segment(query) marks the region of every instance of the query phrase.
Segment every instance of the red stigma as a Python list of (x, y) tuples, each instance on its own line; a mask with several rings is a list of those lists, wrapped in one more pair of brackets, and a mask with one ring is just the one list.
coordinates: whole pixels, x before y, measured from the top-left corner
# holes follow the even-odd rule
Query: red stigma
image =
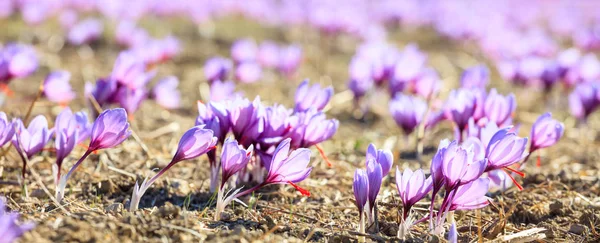
[[(509, 172), (510, 171), (517, 173), (515, 170), (507, 167), (505, 167), (505, 171), (504, 171), (515, 185), (519, 190), (520, 191), (524, 190), (523, 189), (522, 185), (519, 184), (516, 180)], [(524, 175), (524, 173), (520, 172), (519, 173)]]
[(317, 144), (315, 146), (319, 152), (321, 156), (325, 161), (327, 163), (328, 167), (332, 167), (332, 164), (331, 163), (325, 154), (324, 150)]
[(8, 97), (12, 97), (14, 94), (14, 92), (9, 88), (7, 84), (3, 83), (0, 83), (0, 91), (1, 91), (7, 95)]
[(311, 194), (308, 190), (304, 189), (290, 181), (287, 181), (287, 183), (291, 185), (303, 195), (309, 197)]
[(537, 158), (536, 165), (538, 168), (541, 167), (541, 158), (539, 154), (538, 154)]

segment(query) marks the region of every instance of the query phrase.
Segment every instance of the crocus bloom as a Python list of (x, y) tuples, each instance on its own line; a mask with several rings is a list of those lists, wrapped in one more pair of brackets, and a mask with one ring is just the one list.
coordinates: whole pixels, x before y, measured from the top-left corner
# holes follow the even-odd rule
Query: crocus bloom
[(295, 110), (298, 112), (303, 112), (309, 110), (310, 108), (314, 108), (320, 111), (327, 105), (333, 94), (333, 87), (330, 86), (326, 88), (322, 89), (319, 84), (315, 84), (310, 86), (308, 80), (304, 80), (299, 86), (296, 91), (295, 98), (296, 105), (295, 106)]
[(262, 69), (258, 63), (252, 62), (245, 62), (238, 65), (235, 71), (235, 76), (238, 81), (245, 83), (252, 83), (257, 81), (261, 78), (262, 74)]
[(148, 37), (147, 33), (144, 29), (136, 27), (134, 22), (128, 21), (121, 21), (117, 26), (115, 33), (115, 39), (118, 44), (123, 46), (130, 47), (136, 46), (141, 44), (147, 41)]
[(265, 114), (264, 131), (259, 135), (258, 141), (262, 149), (268, 149), (272, 146), (277, 144), (287, 136), (291, 128), (290, 121), (290, 117), (293, 112), (282, 105), (273, 105), (265, 108)]
[(553, 145), (560, 140), (564, 132), (564, 125), (556, 120), (552, 118), (551, 113), (545, 113), (538, 118), (532, 127), (531, 136), (531, 140), (530, 153), (538, 149), (545, 148)]
[(327, 120), (325, 114), (312, 109), (306, 112), (300, 113), (290, 119), (290, 124), (292, 128), (290, 135), (292, 139), (292, 146), (295, 148), (307, 148), (327, 140), (333, 136), (339, 127), (339, 121), (335, 119), (331, 119)]
[(67, 107), (56, 118), (54, 131), (55, 135), (56, 161), (55, 166), (53, 166), (55, 177), (55, 183), (58, 183), (60, 176), (60, 171), (62, 164), (63, 160), (71, 153), (75, 146), (78, 140), (77, 127), (77, 121), (71, 110)]
[(278, 64), (279, 60), (279, 46), (275, 43), (270, 41), (266, 41), (262, 43), (261, 43), (259, 47), (258, 54), (258, 60), (262, 66), (270, 68), (274, 67)]
[(569, 106), (571, 114), (577, 118), (580, 122), (584, 122), (587, 118), (593, 111), (597, 109), (600, 104), (600, 93), (598, 84), (591, 82), (584, 83), (578, 84), (569, 96)]
[(278, 70), (284, 74), (289, 75), (293, 74), (298, 68), (302, 60), (302, 50), (299, 46), (295, 45), (291, 45), (281, 49), (278, 64)]
[(148, 97), (148, 93), (145, 88), (142, 87), (133, 89), (129, 88), (125, 86), (121, 86), (117, 91), (115, 98), (119, 105), (127, 111), (130, 115), (134, 113), (138, 110), (142, 102)]
[(230, 103), (228, 108), (232, 131), (237, 140), (246, 147), (255, 142), (255, 141), (264, 130), (265, 111), (263, 106), (260, 101), (260, 97), (257, 96), (253, 102), (250, 101), (244, 98), (237, 98)]
[(354, 93), (355, 100), (358, 100), (367, 93), (367, 91), (371, 89), (374, 84), (374, 82), (371, 76), (371, 70), (368, 62), (362, 58), (358, 57), (354, 57), (351, 62), (349, 66), (349, 73), (350, 79), (348, 85), (349, 89)]
[(23, 125), (23, 122), (19, 119), (16, 120), (15, 125), (15, 135), (12, 139), (12, 143), (17, 150), (23, 161), (22, 175), (24, 176), (26, 171), (26, 161), (31, 158), (36, 154), (42, 151), (44, 147), (48, 142), (51, 136), (52, 132), (48, 128), (48, 123), (45, 117), (41, 115), (38, 115), (32, 120), (27, 128)]
[(421, 122), (423, 118), (427, 108), (427, 104), (420, 98), (402, 94), (398, 93), (389, 104), (390, 113), (391, 113), (398, 126), (402, 127), (403, 131), (407, 135), (411, 134), (418, 126)]
[(354, 194), (355, 198), (355, 203), (359, 211), (360, 217), (362, 219), (365, 205), (368, 199), (369, 183), (368, 177), (366, 171), (362, 169), (357, 169), (354, 174), (353, 187)]
[(127, 121), (127, 114), (125, 110), (121, 108), (114, 108), (116, 109), (106, 110), (100, 114), (93, 124), (91, 132), (91, 138), (88, 150), (91, 151), (114, 147), (120, 144), (131, 135), (131, 131), (129, 129), (129, 124)]
[(226, 81), (214, 80), (210, 85), (210, 101), (217, 101), (215, 102), (222, 101), (233, 99), (236, 95), (240, 95), (239, 94), (235, 92), (235, 83), (232, 81)]
[(449, 211), (460, 210), (471, 210), (481, 208), (486, 206), (489, 202), (488, 203), (489, 198), (484, 195), (488, 192), (489, 184), (489, 179), (485, 178), (480, 178), (461, 186), (456, 189), (456, 192), (450, 205)]
[(445, 148), (437, 151), (443, 155), (439, 157), (436, 155), (433, 159), (441, 159), (441, 162), (435, 162), (437, 163), (441, 163), (441, 171), (444, 177), (445, 183), (444, 181), (445, 187), (449, 190), (453, 189), (457, 186), (463, 185), (479, 178), (485, 170), (487, 166), (487, 160), (474, 161), (474, 151), (470, 148), (464, 148), (458, 145), (457, 141), (454, 141)]
[(226, 80), (228, 74), (231, 70), (233, 66), (232, 62), (228, 59), (220, 57), (214, 57), (207, 60), (203, 68), (204, 72), (205, 78), (211, 83), (217, 80)]
[(461, 87), (469, 89), (485, 89), (485, 88), (489, 82), (489, 69), (484, 65), (479, 65), (467, 69), (464, 71), (460, 79)]
[(2, 147), (7, 143), (12, 140), (13, 137), (15, 133), (15, 125), (13, 122), (9, 121), (7, 116), (4, 112), (0, 112), (0, 147)]
[(177, 88), (179, 81), (176, 76), (168, 76), (159, 81), (152, 89), (152, 95), (158, 104), (168, 109), (174, 109), (179, 108), (180, 104), (181, 96), (180, 98), (180, 93)]
[(486, 157), (488, 160), (486, 171), (489, 171), (508, 167), (522, 160), (527, 154), (525, 151), (528, 139), (526, 138), (519, 138), (514, 132), (510, 132), (510, 128), (499, 129), (491, 139), (486, 149)]
[(121, 84), (131, 89), (136, 89), (140, 88), (145, 87), (148, 82), (153, 78), (156, 72), (154, 71), (146, 72), (147, 66), (145, 62), (141, 60), (133, 53), (129, 51), (124, 51), (119, 54), (116, 60), (113, 67), (110, 78), (116, 80)]
[[(198, 108), (199, 114), (196, 120), (196, 126), (203, 125), (205, 129), (209, 129), (213, 131), (215, 137), (217, 137), (219, 143), (223, 144), (226, 136), (230, 129), (230, 124), (227, 110), (219, 104), (213, 103), (205, 104), (201, 102), (198, 102)], [(212, 192), (216, 191), (218, 183), (218, 174), (219, 164), (217, 163), (216, 150), (211, 150), (206, 153), (209, 159), (211, 176), (210, 185), (210, 191)]]
[(22, 78), (28, 76), (36, 70), (38, 66), (38, 60), (35, 51), (32, 47), (24, 45), (18, 44), (8, 44), (1, 50), (0, 55), (0, 82), (8, 83), (11, 79), (16, 78)]
[(86, 83), (85, 92), (87, 96), (92, 96), (101, 107), (112, 102), (116, 99), (117, 93), (117, 81), (114, 79), (98, 79), (94, 85), (90, 83)]
[(73, 26), (70, 30), (68, 34), (67, 38), (70, 43), (74, 45), (80, 45), (92, 42), (100, 37), (102, 33), (104, 27), (101, 21), (97, 19), (90, 18), (82, 21)]
[(420, 169), (413, 172), (410, 168), (406, 168), (402, 174), (398, 168), (396, 169), (396, 184), (398, 192), (402, 201), (403, 209), (403, 219), (406, 220), (407, 219), (411, 209), (414, 204), (422, 199), (431, 191), (432, 187), (432, 177), (426, 179), (424, 174), (422, 170)]
[(492, 89), (488, 95), (485, 101), (484, 108), (484, 112), (489, 121), (495, 123), (499, 126), (504, 126), (512, 123), (512, 116), (516, 109), (516, 101), (513, 93), (505, 97), (497, 93), (496, 89)]
[(222, 174), (221, 185), (218, 192), (217, 201), (216, 211), (215, 216), (215, 220), (219, 220), (221, 213), (224, 209), (226, 205), (230, 203), (235, 197), (241, 188), (236, 190), (229, 195), (223, 195), (224, 193), (225, 185), (229, 178), (240, 171), (246, 167), (252, 155), (253, 146), (252, 145), (246, 150), (242, 147), (238, 145), (237, 140), (229, 139), (224, 142), (221, 158)]
[(258, 48), (255, 41), (251, 39), (240, 39), (233, 44), (231, 48), (231, 56), (236, 63), (239, 63), (251, 61), (255, 61), (257, 57)]
[(17, 222), (20, 216), (20, 213), (7, 211), (6, 206), (6, 200), (4, 197), (0, 197), (0, 242), (7, 243), (13, 242), (27, 231), (28, 231), (34, 228), (35, 224), (29, 222), (22, 224), (18, 224)]
[(69, 82), (71, 75), (68, 71), (56, 71), (49, 74), (46, 78), (44, 82), (44, 95), (51, 101), (62, 104), (66, 104), (75, 98), (76, 94), (72, 89)]
[(130, 211), (135, 211), (138, 207), (141, 198), (145, 192), (156, 180), (159, 177), (175, 164), (184, 160), (188, 160), (196, 158), (214, 149), (217, 142), (217, 138), (213, 136), (213, 130), (205, 129), (203, 125), (198, 126), (194, 126), (184, 133), (179, 142), (177, 150), (170, 163), (149, 180), (145, 180), (140, 184), (136, 184), (133, 191), (130, 203)]
[[(456, 125), (458, 130), (461, 134), (462, 137), (462, 131), (465, 129), (469, 119), (475, 114), (477, 98), (472, 90), (460, 89), (456, 90), (452, 90), (448, 99), (448, 102), (445, 109), (446, 116), (450, 118)], [(460, 136), (458, 141), (462, 140)]]
[[(373, 210), (376, 206), (376, 202), (377, 196), (380, 190), (383, 175), (381, 165), (371, 158), (370, 160), (367, 160), (367, 173), (369, 185), (368, 195), (369, 211), (368, 216), (373, 214)], [(373, 217), (371, 216), (369, 221), (374, 221)]]
[(143, 44), (138, 46), (134, 49), (138, 55), (142, 57), (147, 63), (151, 64), (155, 64), (164, 62), (173, 58), (180, 51), (180, 47), (179, 40), (173, 36), (169, 35), (161, 39), (151, 39)]
[(382, 170), (382, 174), (383, 176), (387, 175), (390, 171), (393, 164), (393, 156), (390, 150), (387, 150), (377, 149), (374, 144), (370, 144), (368, 147), (366, 154), (366, 159), (367, 161), (372, 160), (376, 161), (377, 163), (381, 165)]
[(423, 97), (430, 100), (432, 96), (438, 92), (441, 86), (441, 81), (437, 73), (432, 69), (425, 69), (420, 77), (412, 82), (412, 92)]

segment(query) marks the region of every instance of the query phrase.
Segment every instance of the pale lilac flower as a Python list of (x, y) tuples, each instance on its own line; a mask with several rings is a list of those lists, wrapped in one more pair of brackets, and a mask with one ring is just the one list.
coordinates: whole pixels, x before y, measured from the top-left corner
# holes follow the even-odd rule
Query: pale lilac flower
[(484, 207), (489, 204), (489, 198), (485, 196), (488, 191), (489, 185), (489, 178), (480, 178), (471, 182), (458, 187), (452, 200), (450, 206), (449, 211), (460, 210), (471, 210), (480, 208)]
[(429, 99), (438, 92), (442, 84), (440, 79), (437, 73), (432, 69), (424, 69), (421, 76), (419, 78), (412, 81), (412, 92), (421, 96), (427, 99)]
[(15, 125), (13, 121), (9, 121), (7, 116), (4, 112), (0, 112), (0, 147), (2, 147), (10, 141), (11, 141), (15, 133)]
[(147, 67), (146, 63), (141, 60), (133, 53), (128, 51), (120, 52), (115, 62), (113, 68), (110, 78), (117, 80), (121, 84), (131, 89), (136, 89), (140, 88), (145, 87), (148, 82), (155, 76), (156, 72), (154, 71), (146, 72)]
[[(290, 124), (290, 117), (293, 112), (282, 105), (273, 105), (265, 108), (265, 115), (264, 130), (261, 134), (258, 139), (258, 143), (260, 144), (260, 149), (264, 151), (268, 150), (271, 147), (281, 142), (288, 134), (292, 128)], [(263, 161), (263, 166), (268, 167), (265, 163), (267, 163), (270, 161)]]
[(141, 198), (145, 192), (156, 180), (159, 177), (175, 164), (184, 160), (189, 160), (200, 156), (215, 148), (217, 142), (217, 138), (213, 136), (213, 130), (205, 129), (203, 125), (193, 127), (184, 133), (179, 142), (177, 150), (170, 163), (149, 180), (145, 179), (141, 184), (136, 184), (133, 190), (129, 210), (133, 211), (137, 210)]
[(290, 135), (292, 142), (292, 146), (295, 148), (307, 148), (327, 140), (333, 136), (339, 127), (339, 121), (335, 119), (327, 120), (324, 113), (311, 109), (309, 111), (297, 114), (290, 119), (290, 123), (292, 128)]
[(406, 46), (399, 56), (394, 68), (392, 80), (395, 82), (410, 82), (418, 78), (421, 74), (425, 67), (427, 61), (427, 57), (424, 53), (419, 50), (418, 46), (414, 44), (411, 44)]
[(486, 171), (494, 170), (508, 167), (522, 160), (528, 154), (525, 150), (527, 145), (528, 138), (520, 138), (514, 133), (510, 132), (510, 128), (504, 128), (495, 133), (488, 144), (486, 150), (486, 157), (488, 161)]
[[(366, 163), (368, 180), (369, 184), (368, 197), (369, 209), (371, 213), (368, 213), (370, 216), (376, 206), (376, 201), (378, 193), (379, 193), (382, 182), (383, 175), (382, 172), (382, 166), (376, 161), (372, 159), (368, 159)], [(372, 216), (370, 221), (374, 221)]]
[(131, 135), (131, 131), (129, 129), (129, 124), (127, 121), (127, 114), (125, 109), (119, 108), (106, 110), (100, 114), (93, 124), (91, 132), (91, 138), (88, 150), (89, 152), (97, 150), (114, 147), (120, 144)]
[(149, 64), (155, 64), (162, 63), (173, 58), (180, 50), (180, 45), (178, 39), (172, 36), (168, 36), (162, 39), (150, 39), (142, 44), (136, 46), (131, 51), (136, 54), (137, 57)]
[(75, 146), (78, 140), (77, 125), (78, 125), (74, 115), (71, 110), (67, 107), (56, 117), (55, 126), (54, 128), (55, 138), (56, 160), (55, 165), (56, 167), (53, 166), (55, 177), (55, 183), (58, 183), (60, 176), (60, 171), (62, 164), (63, 160), (71, 153)]
[(67, 38), (69, 42), (74, 45), (80, 45), (89, 43), (98, 39), (102, 34), (104, 26), (100, 20), (92, 18), (87, 19), (83, 20), (72, 27), (69, 31)]
[(425, 197), (432, 189), (432, 177), (426, 178), (422, 170), (420, 169), (413, 172), (410, 168), (406, 168), (402, 174), (398, 168), (396, 169), (396, 186), (403, 205), (403, 219), (407, 220), (411, 209), (413, 205)]
[(239, 145), (236, 140), (231, 139), (227, 139), (223, 145), (223, 148), (221, 158), (222, 174), (221, 185), (218, 192), (215, 216), (215, 220), (220, 220), (220, 215), (224, 210), (225, 206), (235, 199), (236, 195), (242, 188), (236, 190), (232, 193), (227, 193), (230, 195), (224, 195), (225, 185), (229, 178), (246, 167), (252, 156), (253, 147), (252, 145), (247, 149), (245, 149)]
[(485, 89), (485, 88), (489, 82), (489, 69), (484, 65), (479, 65), (466, 69), (463, 73), (460, 80), (461, 86), (462, 88), (473, 89)]
[(368, 163), (369, 160), (373, 160), (375, 161), (379, 164), (381, 165), (382, 171), (383, 176), (388, 175), (390, 171), (393, 164), (393, 156), (390, 150), (384, 150), (380, 149), (378, 150), (375, 145), (371, 143), (368, 147), (366, 154), (366, 159)]
[(406, 135), (411, 134), (418, 126), (421, 122), (427, 109), (427, 104), (420, 98), (402, 94), (398, 93), (392, 100), (389, 105), (390, 112), (397, 125), (401, 127)]
[(367, 174), (365, 170), (361, 169), (357, 169), (354, 174), (353, 187), (354, 194), (355, 198), (355, 203), (359, 211), (359, 214), (362, 219), (363, 216), (364, 208), (368, 199), (369, 186), (369, 182)]
[(235, 76), (238, 81), (245, 83), (252, 83), (258, 81), (262, 76), (262, 69), (258, 63), (252, 62), (246, 62), (239, 64), (236, 68), (235, 72)]
[(259, 47), (258, 54), (258, 60), (262, 66), (270, 68), (275, 67), (277, 66), (280, 59), (279, 48), (279, 46), (275, 43), (271, 41), (266, 41), (262, 43), (261, 43)]
[(257, 59), (258, 48), (255, 41), (251, 39), (245, 38), (247, 39), (242, 39), (238, 40), (232, 45), (231, 50), (231, 56), (236, 63), (249, 62), (253, 62)]
[(25, 45), (12, 43), (5, 46), (0, 52), (0, 82), (7, 83), (14, 78), (23, 78), (28, 76), (36, 70), (38, 66), (38, 59), (34, 49), (32, 47)]
[(235, 83), (232, 81), (224, 81), (216, 80), (211, 83), (210, 84), (210, 101), (212, 101), (216, 102), (229, 100), (235, 98), (236, 96), (240, 96), (240, 94), (235, 92)]
[(131, 115), (140, 108), (139, 107), (144, 100), (148, 98), (148, 93), (145, 88), (142, 87), (134, 89), (129, 88), (125, 86), (121, 86), (117, 91), (115, 101)]
[(474, 151), (470, 148), (464, 148), (454, 141), (445, 148), (437, 151), (443, 155), (439, 157), (436, 155), (433, 159), (441, 159), (441, 171), (444, 177), (445, 183), (444, 181), (445, 186), (448, 190), (452, 190), (458, 186), (463, 185), (479, 178), (485, 170), (487, 166), (487, 160), (474, 161)]
[(252, 102), (244, 98), (237, 98), (231, 101), (228, 108), (229, 115), (232, 131), (236, 139), (241, 144), (246, 147), (255, 142), (256, 140), (264, 130), (265, 111), (263, 106), (260, 101), (260, 97), (256, 97), (254, 101)]
[(118, 44), (122, 46), (129, 47), (133, 47), (141, 45), (147, 41), (149, 37), (147, 33), (144, 29), (136, 27), (134, 22), (128, 21), (121, 21), (117, 26), (115, 33), (115, 39)]
[(48, 129), (48, 123), (45, 117), (41, 115), (38, 115), (32, 120), (26, 129), (22, 122), (19, 118), (14, 122), (15, 130), (15, 134), (12, 140), (12, 144), (16, 149), (23, 162), (22, 173), (23, 178), (25, 177), (27, 162), (30, 159), (36, 154), (42, 151), (44, 147), (48, 142), (52, 134), (52, 131)]
[(180, 107), (180, 103), (181, 97), (179, 90), (177, 88), (179, 81), (176, 76), (168, 76), (159, 81), (152, 89), (152, 96), (156, 101), (160, 105), (168, 109), (175, 109)]
[(470, 90), (464, 89), (458, 89), (456, 90), (452, 90), (448, 99), (445, 109), (446, 116), (450, 118), (456, 125), (459, 133), (461, 133), (459, 137), (459, 141), (461, 140), (462, 132), (465, 129), (469, 119), (474, 115), (476, 110), (477, 98), (474, 92)]
[(571, 114), (581, 122), (585, 122), (588, 116), (597, 109), (600, 104), (600, 89), (598, 84), (594, 82), (586, 82), (584, 83), (578, 84), (569, 96), (569, 106)]
[(512, 116), (516, 109), (516, 101), (514, 95), (510, 94), (505, 97), (497, 93), (496, 89), (492, 89), (485, 100), (484, 109), (484, 113), (487, 118), (489, 122), (493, 122), (500, 126), (504, 126), (508, 125), (512, 123)]
[(231, 60), (225, 58), (219, 57), (214, 57), (207, 60), (203, 68), (204, 72), (205, 78), (211, 83), (217, 80), (226, 80), (228, 74), (231, 70), (233, 66)]
[(44, 82), (44, 95), (51, 101), (62, 104), (65, 104), (69, 102), (74, 99), (76, 95), (74, 91), (73, 91), (69, 82), (71, 75), (68, 71), (54, 71), (47, 76)]
[(355, 100), (359, 99), (363, 96), (374, 86), (374, 82), (371, 76), (371, 70), (367, 61), (362, 58), (358, 57), (354, 57), (351, 62), (349, 66), (349, 74), (350, 78), (348, 86), (353, 93)]
[(529, 151), (531, 153), (536, 150), (548, 147), (553, 145), (558, 142), (564, 133), (564, 125), (556, 120), (552, 118), (551, 113), (545, 113), (538, 118), (532, 127), (531, 134), (531, 145)]
[[(198, 108), (199, 114), (196, 120), (196, 126), (203, 125), (205, 129), (212, 130), (215, 137), (217, 137), (219, 143), (223, 144), (226, 136), (229, 131), (230, 127), (228, 112), (221, 104), (212, 102), (206, 105), (198, 100)], [(212, 192), (216, 191), (218, 182), (218, 174), (219, 164), (217, 163), (216, 150), (211, 150), (206, 153), (209, 159), (211, 180), (210, 181), (210, 191)]]
[(452, 223), (449, 230), (448, 234), (448, 238), (447, 239), (449, 243), (458, 243), (458, 232), (456, 228), (456, 224), (457, 223), (453, 222)]
[(6, 204), (6, 200), (4, 197), (0, 197), (0, 242), (7, 243), (13, 242), (27, 231), (31, 230), (35, 227), (34, 223), (29, 222), (21, 224), (17, 224), (20, 216), (20, 213), (7, 211)]
[(280, 72), (286, 75), (290, 75), (294, 73), (298, 68), (302, 60), (302, 50), (299, 46), (295, 45), (291, 45), (281, 49), (278, 64), (277, 62), (277, 67)]
[(315, 84), (310, 86), (308, 80), (304, 80), (299, 86), (296, 91), (295, 96), (295, 103), (296, 101), (295, 110), (297, 112), (303, 112), (309, 110), (310, 108), (314, 108), (319, 111), (321, 111), (327, 105), (333, 94), (333, 87), (330, 86), (322, 89), (319, 84)]
[(62, 28), (67, 29), (71, 29), (77, 22), (78, 18), (78, 14), (76, 11), (72, 10), (65, 10), (60, 13), (58, 19), (59, 17), (59, 22)]
[(92, 128), (94, 123), (90, 123), (88, 119), (88, 114), (84, 111), (80, 111), (75, 113), (74, 117), (76, 121), (77, 140), (77, 144), (81, 143), (90, 137)]

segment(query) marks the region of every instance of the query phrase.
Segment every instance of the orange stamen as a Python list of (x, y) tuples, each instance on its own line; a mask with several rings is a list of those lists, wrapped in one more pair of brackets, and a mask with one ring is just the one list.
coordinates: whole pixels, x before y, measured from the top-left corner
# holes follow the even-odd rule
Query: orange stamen
[(287, 183), (291, 185), (303, 195), (309, 197), (311, 195), (309, 191), (305, 189), (304, 189), (290, 181), (287, 181)]
[(317, 144), (315, 146), (319, 152), (321, 156), (325, 161), (329, 167), (332, 167), (332, 164), (331, 163), (325, 154), (324, 150)]
[(538, 168), (541, 167), (541, 158), (539, 154), (538, 153), (536, 165)]
[(515, 185), (519, 190), (520, 191), (524, 190), (523, 189), (523, 188), (510, 173), (507, 171), (506, 170), (509, 170), (508, 167), (506, 167), (504, 172), (505, 172)]

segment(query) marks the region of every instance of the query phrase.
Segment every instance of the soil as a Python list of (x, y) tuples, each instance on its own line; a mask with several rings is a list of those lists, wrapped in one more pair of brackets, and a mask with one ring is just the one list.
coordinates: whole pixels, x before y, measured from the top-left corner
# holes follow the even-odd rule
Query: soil
[[(287, 242), (356, 242), (360, 236), (357, 230), (358, 214), (353, 202), (352, 181), (354, 169), (364, 168), (364, 154), (369, 143), (393, 149), (396, 167), (427, 168), (441, 138), (452, 138), (451, 124), (444, 122), (425, 135), (425, 163), (415, 159), (414, 138), (406, 138), (387, 112), (387, 93), (376, 91), (369, 95), (370, 111), (362, 115), (354, 109), (346, 84), (348, 63), (360, 41), (348, 36), (324, 37), (305, 27), (295, 27), (284, 30), (260, 25), (237, 17), (229, 17), (199, 27), (182, 20), (143, 19), (142, 23), (155, 37), (172, 33), (180, 39), (184, 51), (173, 60), (158, 66), (158, 77), (173, 75), (179, 77), (182, 94), (182, 108), (166, 111), (152, 101), (145, 101), (132, 121), (132, 128), (141, 141), (130, 138), (119, 147), (90, 156), (69, 181), (63, 208), (56, 207), (43, 190), (42, 183), (53, 194), (53, 179), (50, 171), (55, 155), (47, 151), (29, 162), (30, 173), (26, 180), (31, 197), (25, 198), (18, 183), (21, 162), (12, 148), (0, 165), (0, 194), (7, 197), (9, 209), (21, 212), (23, 220), (34, 221), (38, 226), (24, 235), (18, 242)], [(333, 138), (322, 145), (333, 165), (329, 168), (314, 148), (311, 164), (315, 167), (310, 177), (300, 184), (312, 193), (306, 198), (289, 186), (271, 186), (243, 199), (250, 207), (235, 204), (228, 206), (221, 222), (213, 221), (214, 197), (208, 191), (209, 166), (206, 157), (177, 164), (153, 185), (142, 199), (139, 211), (133, 213), (126, 211), (134, 184), (167, 164), (183, 132), (193, 125), (197, 113), (195, 100), (207, 100), (202, 95), (206, 87), (202, 67), (206, 59), (217, 54), (227, 56), (230, 44), (237, 39), (248, 35), (259, 41), (269, 39), (285, 43), (297, 42), (303, 45), (305, 59), (300, 69), (293, 77), (283, 77), (269, 70), (262, 81), (252, 84), (239, 84), (238, 89), (248, 97), (259, 95), (266, 104), (279, 103), (291, 107), (294, 89), (304, 77), (325, 85), (333, 85), (336, 93), (326, 114), (340, 121), (340, 129)], [(600, 138), (597, 132), (600, 127), (600, 115), (593, 114), (586, 126), (578, 126), (568, 113), (565, 89), (558, 87), (547, 98), (538, 90), (512, 86), (501, 80), (494, 71), (491, 86), (503, 93), (514, 92), (519, 102), (514, 122), (521, 125), (519, 135), (528, 137), (531, 124), (546, 110), (565, 123), (565, 135), (557, 145), (533, 155), (522, 182), (525, 190), (511, 188), (501, 193), (490, 194), (493, 204), (480, 210), (460, 212), (456, 215), (461, 242), (473, 242), (477, 240), (502, 242), (504, 238), (528, 229), (541, 228), (547, 242), (600, 242)], [(105, 37), (90, 46), (74, 47), (64, 43), (64, 35), (55, 21), (30, 28), (14, 17), (0, 21), (0, 42), (18, 41), (34, 45), (41, 59), (40, 68), (33, 76), (10, 83), (14, 95), (6, 99), (3, 109), (10, 117), (23, 117), (36, 94), (40, 83), (50, 70), (63, 69), (71, 71), (73, 87), (82, 95), (84, 83), (108, 75), (119, 50), (112, 37), (115, 23), (107, 23)], [(439, 97), (445, 98), (451, 89), (458, 86), (458, 78), (464, 68), (486, 61), (474, 46), (453, 42), (438, 36), (432, 30), (394, 30), (389, 39), (400, 47), (414, 41), (429, 54), (429, 64), (439, 72), (445, 82)], [(366, 234), (366, 238), (377, 242), (395, 241), (401, 209), (392, 174), (384, 180), (379, 197), (379, 233)], [(33, 115), (43, 114), (52, 122), (61, 108), (41, 98), (34, 106)], [(414, 226), (409, 242), (431, 241), (426, 224)], [(81, 95), (69, 105), (74, 110), (85, 108), (85, 101)], [(68, 167), (85, 151), (78, 147), (65, 163)], [(539, 153), (541, 166), (534, 166)]]

